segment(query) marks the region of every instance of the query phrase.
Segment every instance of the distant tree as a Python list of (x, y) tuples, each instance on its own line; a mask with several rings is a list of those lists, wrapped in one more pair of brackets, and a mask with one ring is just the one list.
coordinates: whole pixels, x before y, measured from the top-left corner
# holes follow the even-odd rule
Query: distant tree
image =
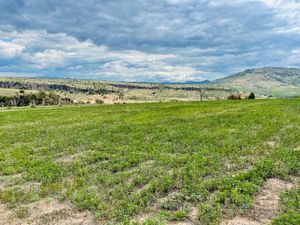
[(46, 98), (47, 96), (46, 92), (42, 91), (39, 91), (38, 96), (41, 98)]
[(200, 101), (203, 101), (203, 97), (205, 93), (205, 89), (201, 88), (198, 90), (200, 97)]
[(11, 106), (17, 106), (17, 99), (18, 98), (14, 97), (12, 98), (11, 98), (10, 102)]
[(124, 99), (124, 94), (122, 90), (121, 90), (118, 95), (119, 99), (122, 100)]
[(255, 95), (253, 92), (251, 92), (248, 98), (249, 99), (255, 99), (256, 96)]
[(32, 101), (31, 99), (30, 106), (31, 108), (35, 108), (36, 106), (36, 102), (34, 98)]
[(19, 92), (20, 94), (24, 94), (25, 93), (24, 89), (20, 89)]
[(62, 101), (59, 95), (58, 99), (58, 103), (59, 107), (62, 107)]

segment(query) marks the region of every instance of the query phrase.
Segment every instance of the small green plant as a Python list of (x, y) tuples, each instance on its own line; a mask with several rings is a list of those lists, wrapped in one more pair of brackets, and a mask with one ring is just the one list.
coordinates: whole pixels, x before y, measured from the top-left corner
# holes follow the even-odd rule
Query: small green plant
[(300, 224), (300, 186), (298, 186), (298, 187), (291, 190), (285, 192), (281, 194), (281, 200), (283, 207), (283, 212), (280, 216), (273, 220), (272, 225), (279, 225), (283, 224), (296, 225)]
[(145, 219), (147, 220), (143, 222), (142, 225), (162, 225), (166, 224), (164, 223), (158, 219), (156, 218), (147, 218), (149, 219)]
[(163, 219), (164, 218), (169, 221), (182, 221), (189, 217), (188, 216), (187, 212), (184, 210), (170, 211), (162, 210), (161, 212), (160, 210), (160, 215)]
[(198, 208), (198, 218), (202, 225), (215, 225), (219, 224), (220, 220), (221, 212), (221, 205), (217, 203), (201, 203)]
[(15, 210), (14, 208), (13, 214), (14, 216), (20, 219), (23, 219), (29, 216), (29, 211), (27, 207), (24, 207), (21, 206), (17, 207)]

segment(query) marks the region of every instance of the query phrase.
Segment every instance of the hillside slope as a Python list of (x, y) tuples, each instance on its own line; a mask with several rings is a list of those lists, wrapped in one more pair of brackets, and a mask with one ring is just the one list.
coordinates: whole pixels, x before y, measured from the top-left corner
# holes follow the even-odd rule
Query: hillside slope
[(243, 72), (238, 73), (224, 78), (213, 81), (211, 84), (215, 84), (240, 89), (238, 90), (255, 91), (264, 94), (268, 95), (287, 96), (300, 95), (300, 69), (290, 68), (281, 68), (267, 67), (265, 68), (261, 68), (249, 69)]

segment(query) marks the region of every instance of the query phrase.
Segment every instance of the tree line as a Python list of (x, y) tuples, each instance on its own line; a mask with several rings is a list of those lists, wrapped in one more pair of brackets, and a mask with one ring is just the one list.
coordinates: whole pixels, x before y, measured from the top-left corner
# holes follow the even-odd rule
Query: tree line
[(71, 93), (83, 93), (92, 95), (95, 94), (99, 94), (103, 95), (113, 93), (118, 93), (118, 91), (116, 90), (112, 90), (104, 88), (79, 87), (69, 86), (71, 85), (59, 84), (37, 83), (29, 82), (9, 81), (0, 81), (0, 88), (12, 88), (17, 89), (34, 90), (55, 91), (65, 91)]
[(44, 105), (42, 106), (51, 105), (72, 104), (73, 104), (73, 100), (69, 98), (62, 98), (58, 95), (52, 92), (47, 93), (43, 91), (41, 91), (37, 93), (32, 93), (26, 94), (21, 90), (19, 95), (19, 93), (14, 96), (0, 96), (0, 106), (2, 107), (17, 106), (29, 106)]

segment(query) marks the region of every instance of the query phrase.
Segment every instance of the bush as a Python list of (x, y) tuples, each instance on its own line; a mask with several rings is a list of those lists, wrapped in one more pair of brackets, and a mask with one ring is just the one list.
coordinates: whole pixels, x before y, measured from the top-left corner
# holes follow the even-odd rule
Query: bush
[(241, 95), (239, 94), (232, 94), (228, 96), (227, 99), (230, 100), (241, 100)]
[(252, 91), (248, 97), (248, 99), (255, 99), (256, 96), (255, 95)]
[(56, 94), (51, 92), (47, 94), (46, 92), (41, 91), (38, 93), (33, 93), (25, 94), (27, 93), (22, 93), (22, 88), (20, 91), (21, 95), (17, 94), (18, 95), (10, 97), (4, 96), (0, 96), (0, 106), (30, 106), (34, 108), (35, 106), (42, 105), (51, 105), (68, 104), (72, 104), (73, 100), (69, 98), (63, 98), (61, 99), (59, 95)]
[(199, 209), (198, 216), (199, 221), (204, 225), (214, 225), (219, 224), (220, 220), (221, 212), (221, 205), (217, 203), (213, 203), (209, 204), (205, 203), (201, 203), (198, 208)]
[(101, 99), (96, 99), (95, 102), (97, 104), (104, 104), (104, 101)]

